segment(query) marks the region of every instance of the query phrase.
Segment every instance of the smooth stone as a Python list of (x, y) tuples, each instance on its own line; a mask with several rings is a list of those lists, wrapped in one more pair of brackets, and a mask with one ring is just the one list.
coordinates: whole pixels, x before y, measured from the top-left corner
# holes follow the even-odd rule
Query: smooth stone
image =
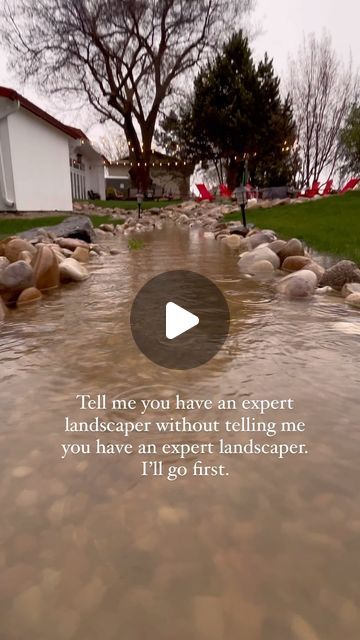
[(306, 298), (312, 296), (317, 286), (317, 276), (311, 271), (307, 271), (303, 269), (303, 270), (290, 274), (281, 280), (277, 287), (280, 292), (291, 298)]
[(16, 262), (19, 258), (19, 254), (24, 251), (27, 251), (33, 258), (36, 253), (36, 250), (32, 244), (26, 240), (21, 238), (16, 238), (7, 243), (5, 250), (5, 255), (11, 263)]
[(325, 271), (324, 267), (312, 260), (302, 268), (308, 271), (312, 271), (317, 277), (319, 284)]
[(261, 274), (262, 275), (273, 274), (274, 272), (274, 267), (272, 263), (266, 260), (262, 260), (255, 262), (250, 268), (249, 273), (253, 275)]
[(245, 273), (249, 273), (250, 268), (252, 267), (254, 263), (262, 260), (269, 261), (273, 265), (274, 269), (278, 269), (280, 265), (280, 260), (276, 254), (267, 247), (261, 247), (241, 255), (239, 262), (238, 262), (240, 270)]
[(265, 232), (261, 232), (257, 233), (247, 236), (249, 240), (251, 248), (254, 249), (260, 245), (264, 244), (265, 243), (267, 244), (276, 240), (276, 235), (270, 232), (266, 231)]
[(114, 233), (115, 229), (114, 225), (112, 224), (108, 224), (104, 223), (106, 224), (100, 224), (99, 227), (102, 230), (107, 232)]
[(0, 273), (10, 264), (9, 260), (4, 256), (0, 256)]
[(351, 306), (356, 308), (360, 308), (360, 292), (350, 294), (346, 299), (345, 302)]
[(292, 272), (297, 271), (301, 269), (311, 262), (310, 258), (303, 256), (288, 256), (283, 262), (281, 268), (286, 271)]
[(304, 256), (304, 248), (302, 242), (296, 238), (293, 238), (286, 242), (286, 244), (279, 252), (278, 250), (278, 255), (282, 263), (287, 257), (296, 256)]
[(8, 265), (0, 274), (0, 289), (4, 289), (12, 291), (21, 291), (33, 285), (34, 277), (33, 268), (24, 261), (18, 261)]
[(49, 246), (44, 246), (39, 249), (33, 265), (34, 276), (36, 288), (40, 290), (48, 290), (53, 289), (59, 286), (60, 279), (59, 264), (54, 253)]
[(117, 249), (113, 249), (115, 248), (111, 249), (110, 250), (110, 255), (115, 256), (115, 255), (119, 255), (120, 253), (121, 252)]
[(277, 254), (285, 247), (287, 243), (283, 240), (278, 239), (271, 242), (269, 243), (268, 248), (269, 248)]
[(89, 260), (89, 249), (86, 247), (77, 247), (74, 252), (72, 257), (79, 262), (83, 263), (87, 263)]
[(42, 298), (42, 294), (40, 290), (34, 287), (30, 287), (22, 291), (16, 302), (17, 306), (21, 306), (34, 303), (40, 301)]
[(79, 247), (84, 247), (88, 248), (88, 243), (80, 239), (72, 238), (57, 238), (57, 243), (60, 247), (64, 249), (68, 249), (72, 251), (74, 251)]
[(343, 260), (326, 270), (321, 279), (320, 284), (322, 286), (331, 286), (333, 289), (341, 291), (344, 285), (348, 283), (360, 283), (360, 270), (354, 262), (347, 260)]
[(28, 251), (24, 251), (20, 252), (18, 259), (27, 262), (30, 266), (32, 263), (34, 258), (34, 254), (32, 254)]
[(354, 293), (360, 293), (360, 283), (356, 283), (352, 282), (350, 283), (346, 283), (343, 287), (341, 292), (344, 297), (348, 297), (350, 295)]
[(233, 235), (233, 234), (238, 235), (242, 237), (246, 237), (248, 233), (248, 229), (245, 227), (241, 225), (241, 226), (230, 227), (230, 234)]
[(73, 258), (67, 258), (59, 265), (60, 275), (61, 282), (68, 282), (73, 281), (77, 282), (85, 280), (89, 277), (86, 267)]
[(320, 287), (316, 289), (316, 294), (323, 295), (328, 295), (332, 293), (333, 291), (334, 290), (330, 287), (328, 286), (324, 287)]
[(234, 249), (238, 249), (240, 246), (242, 241), (240, 236), (238, 235), (229, 235), (224, 238), (224, 242), (229, 248)]
[(4, 320), (7, 314), (7, 310), (6, 306), (1, 297), (0, 298), (0, 321)]

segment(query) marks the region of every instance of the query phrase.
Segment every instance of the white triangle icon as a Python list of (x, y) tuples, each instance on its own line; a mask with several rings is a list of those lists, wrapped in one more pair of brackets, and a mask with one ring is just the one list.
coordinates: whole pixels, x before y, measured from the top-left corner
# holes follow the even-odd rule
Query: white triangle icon
[(172, 302), (166, 303), (166, 338), (171, 340), (188, 331), (199, 324), (199, 318), (185, 309)]

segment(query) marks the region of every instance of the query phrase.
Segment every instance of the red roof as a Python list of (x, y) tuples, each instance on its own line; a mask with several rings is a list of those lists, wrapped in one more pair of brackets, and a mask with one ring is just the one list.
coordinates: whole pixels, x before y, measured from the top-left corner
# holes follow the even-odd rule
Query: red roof
[(3, 97), (13, 101), (19, 101), (21, 107), (58, 129), (73, 139), (81, 139), (88, 140), (86, 135), (81, 130), (64, 124), (19, 94), (14, 90), (0, 86), (0, 97)]

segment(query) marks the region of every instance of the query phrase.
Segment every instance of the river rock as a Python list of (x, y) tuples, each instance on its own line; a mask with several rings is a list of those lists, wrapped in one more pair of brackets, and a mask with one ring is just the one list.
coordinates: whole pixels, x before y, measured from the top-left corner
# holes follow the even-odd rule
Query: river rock
[(0, 274), (0, 289), (19, 292), (33, 285), (34, 279), (33, 268), (24, 261), (18, 261), (8, 265)]
[(237, 235), (229, 235), (224, 237), (224, 241), (227, 246), (233, 249), (238, 249), (240, 246), (242, 241), (241, 236)]
[(311, 271), (303, 269), (283, 278), (277, 286), (278, 290), (289, 298), (306, 298), (312, 296), (316, 288), (318, 283), (316, 275)]
[(344, 297), (348, 297), (350, 295), (354, 293), (360, 293), (360, 283), (356, 283), (350, 282), (352, 283), (347, 283), (343, 286), (342, 290), (342, 294)]
[(6, 244), (5, 251), (5, 255), (8, 259), (10, 263), (16, 262), (19, 258), (19, 254), (24, 251), (27, 251), (32, 257), (36, 254), (36, 250), (32, 244), (26, 240), (21, 238), (15, 238)]
[(99, 227), (101, 229), (104, 231), (111, 233), (114, 233), (115, 229), (114, 225), (113, 224), (109, 224), (105, 223), (104, 224), (100, 224)]
[(268, 244), (268, 243), (273, 241), (277, 238), (276, 237), (275, 235), (270, 233), (271, 232), (262, 232), (251, 235), (248, 239), (249, 241), (252, 249), (254, 249), (260, 245), (264, 244)]
[(36, 252), (35, 254), (31, 254), (30, 252), (25, 250), (25, 251), (20, 252), (18, 259), (26, 262), (30, 265), (31, 265), (34, 259), (34, 255), (36, 255)]
[(312, 260), (310, 260), (310, 262), (306, 264), (304, 268), (303, 269), (310, 271), (312, 271), (317, 277), (319, 284), (325, 271), (324, 267)]
[(59, 265), (61, 282), (67, 282), (74, 281), (76, 282), (86, 280), (89, 276), (86, 267), (73, 258), (67, 258)]
[(10, 264), (9, 260), (4, 256), (0, 256), (0, 273)]
[(348, 283), (360, 283), (360, 270), (354, 262), (347, 260), (343, 260), (326, 270), (321, 279), (320, 284), (322, 286), (331, 286), (333, 289), (341, 291), (344, 285)]
[(49, 290), (59, 286), (60, 279), (59, 266), (57, 258), (49, 246), (42, 246), (39, 250), (33, 265), (34, 276), (36, 288), (40, 290)]
[(57, 243), (61, 248), (66, 249), (73, 251), (74, 251), (79, 247), (83, 247), (88, 248), (88, 243), (80, 239), (70, 238), (57, 238)]
[(350, 305), (357, 308), (360, 308), (360, 292), (356, 292), (351, 294), (346, 298), (345, 302)]
[(83, 263), (87, 263), (89, 260), (89, 249), (86, 247), (77, 247), (74, 252), (72, 257), (79, 262)]
[(274, 267), (272, 263), (267, 260), (259, 260), (254, 263), (249, 269), (249, 273), (252, 275), (269, 275), (274, 273)]
[(282, 269), (286, 271), (292, 272), (297, 271), (301, 269), (311, 262), (311, 259), (307, 257), (297, 255), (299, 256), (290, 256), (285, 259), (282, 264)]
[(274, 269), (278, 269), (280, 265), (280, 261), (277, 255), (267, 247), (262, 247), (253, 250), (242, 255), (241, 256), (238, 264), (240, 269), (244, 273), (250, 273), (250, 269), (255, 263), (263, 260), (268, 261), (273, 265)]
[(16, 302), (17, 306), (21, 306), (34, 303), (40, 301), (42, 297), (41, 291), (35, 287), (31, 287), (22, 291)]
[(286, 241), (277, 239), (272, 242), (269, 243), (268, 248), (270, 248), (274, 253), (278, 254), (286, 245), (287, 244)]
[(1, 297), (0, 298), (0, 321), (4, 320), (7, 314), (7, 310), (6, 306), (3, 301)]
[(300, 240), (294, 238), (286, 242), (285, 246), (279, 251), (278, 250), (278, 255), (282, 263), (287, 257), (296, 256), (304, 256), (304, 248)]

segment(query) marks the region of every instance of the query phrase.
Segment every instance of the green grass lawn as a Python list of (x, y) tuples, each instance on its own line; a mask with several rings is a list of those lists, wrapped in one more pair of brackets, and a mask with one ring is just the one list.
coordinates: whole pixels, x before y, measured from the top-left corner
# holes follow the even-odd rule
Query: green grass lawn
[[(117, 200), (95, 200), (91, 201), (80, 201), (80, 203), (88, 202), (86, 203), (90, 204), (95, 204), (95, 206), (102, 208), (110, 208), (132, 210), (137, 210), (138, 206), (137, 201), (131, 200), (127, 201)], [(150, 201), (142, 201), (142, 209), (157, 208), (162, 208), (170, 205), (174, 205), (179, 204), (182, 200), (156, 200)]]
[[(262, 228), (272, 229), (281, 237), (285, 239), (295, 237), (301, 239), (309, 246), (322, 252), (353, 260), (360, 263), (360, 191), (354, 191), (342, 196), (334, 196), (302, 204), (281, 206), (270, 209), (252, 209), (247, 212), (247, 220)], [(224, 216), (225, 221), (241, 220), (241, 212)]]
[[(8, 219), (4, 218), (0, 219), (0, 237), (17, 234), (37, 227), (44, 227), (56, 225), (63, 221), (63, 220), (70, 216), (53, 216), (33, 218), (10, 218)], [(93, 223), (94, 227), (98, 227), (104, 223), (113, 223), (122, 224), (123, 220), (115, 221), (111, 216), (89, 215)]]

